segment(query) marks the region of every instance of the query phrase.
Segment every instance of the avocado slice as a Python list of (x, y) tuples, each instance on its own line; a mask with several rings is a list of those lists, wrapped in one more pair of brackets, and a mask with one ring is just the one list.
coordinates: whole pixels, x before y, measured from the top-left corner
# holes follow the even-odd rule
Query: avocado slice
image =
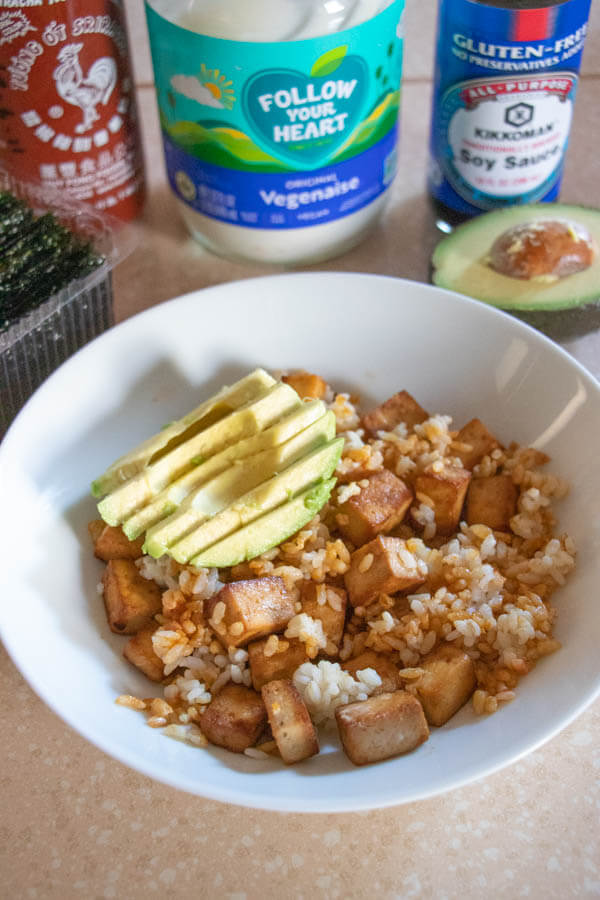
[(160, 431), (117, 460), (100, 476), (92, 484), (92, 493), (97, 499), (102, 497), (139, 472), (160, 453), (170, 449), (190, 437), (194, 433), (207, 427), (222, 418), (235, 409), (247, 403), (275, 384), (276, 380), (263, 369), (259, 368), (232, 385), (224, 388), (183, 417)]
[(192, 565), (200, 567), (229, 567), (259, 556), (286, 539), (300, 529), (315, 516), (328, 500), (337, 478), (333, 477), (305, 490), (280, 506), (251, 523), (244, 526), (201, 552), (190, 561)]
[(600, 248), (600, 210), (571, 205), (546, 203), (508, 207), (480, 215), (458, 227), (438, 244), (432, 258), (434, 284), (509, 310), (552, 310), (565, 309), (597, 302), (600, 298), (600, 253), (596, 254), (589, 268), (554, 280), (542, 277), (531, 279), (513, 278), (495, 271), (489, 264), (490, 249), (501, 235), (517, 225), (552, 220), (561, 220), (585, 227), (596, 244)]
[(307, 455), (237, 499), (227, 507), (166, 548), (162, 543), (157, 547), (148, 537), (143, 550), (153, 556), (160, 556), (165, 550), (178, 562), (185, 563), (208, 547), (269, 511), (275, 508), (305, 489), (330, 478), (340, 458), (344, 442), (343, 437), (338, 437)]
[(148, 530), (144, 546), (152, 556), (160, 556), (168, 551), (168, 547), (205, 521), (233, 503), (239, 498), (324, 444), (334, 437), (336, 428), (334, 412), (326, 412), (320, 419), (282, 444), (233, 462), (231, 466), (187, 496), (174, 514), (162, 520)]
[(151, 460), (139, 473), (106, 496), (98, 505), (100, 516), (110, 525), (120, 525), (141, 507), (169, 485), (174, 480), (192, 469), (201, 461), (247, 437), (258, 434), (285, 413), (299, 407), (301, 402), (296, 392), (288, 385), (278, 382), (256, 399), (239, 408), (223, 418)]
[[(177, 479), (125, 521), (123, 531), (130, 540), (134, 540), (140, 535), (161, 520), (174, 512), (191, 492), (222, 472), (237, 460), (244, 459), (269, 448), (279, 446), (315, 422), (324, 418), (325, 406), (321, 400), (311, 400), (277, 420), (274, 424), (258, 434), (242, 440), (211, 457)], [(335, 436), (335, 418), (327, 414), (329, 427), (322, 429), (328, 438)], [(333, 424), (333, 432), (328, 433)]]

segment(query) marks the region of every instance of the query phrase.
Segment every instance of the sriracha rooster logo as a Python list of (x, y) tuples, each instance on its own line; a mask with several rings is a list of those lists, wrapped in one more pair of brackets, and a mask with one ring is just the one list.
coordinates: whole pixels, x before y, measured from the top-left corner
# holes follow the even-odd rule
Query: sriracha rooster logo
[(76, 128), (77, 133), (83, 133), (91, 129), (94, 122), (100, 118), (95, 107), (100, 103), (106, 106), (117, 81), (117, 67), (114, 59), (104, 56), (92, 64), (86, 76), (84, 77), (78, 57), (83, 45), (82, 43), (65, 45), (58, 54), (59, 64), (53, 73), (57, 91), (61, 98), (70, 104), (80, 107), (83, 113), (83, 120)]

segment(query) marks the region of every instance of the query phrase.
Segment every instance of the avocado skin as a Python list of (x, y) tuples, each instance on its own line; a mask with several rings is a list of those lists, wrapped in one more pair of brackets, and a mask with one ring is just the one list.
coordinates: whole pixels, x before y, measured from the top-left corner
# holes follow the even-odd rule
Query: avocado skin
[(200, 567), (229, 567), (255, 558), (266, 552), (286, 539), (299, 530), (312, 519), (328, 500), (337, 478), (333, 477), (310, 488), (258, 519), (242, 528), (203, 551), (191, 560), (192, 565)]
[(437, 245), (432, 258), (433, 273), (432, 281), (436, 285), (508, 310), (547, 311), (566, 309), (597, 303), (600, 299), (600, 253), (588, 269), (550, 283), (522, 280), (501, 275), (485, 264), (486, 256), (497, 237), (513, 226), (543, 219), (560, 219), (584, 225), (600, 247), (600, 210), (580, 206), (552, 203), (509, 207), (480, 215), (457, 227)]

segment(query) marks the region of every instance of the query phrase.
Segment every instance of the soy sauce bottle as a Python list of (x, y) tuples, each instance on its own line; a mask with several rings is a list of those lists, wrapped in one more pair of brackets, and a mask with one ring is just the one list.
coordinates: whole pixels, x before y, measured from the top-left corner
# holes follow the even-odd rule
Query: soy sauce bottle
[(571, 124), (591, 0), (439, 0), (435, 80), (431, 130), (428, 190), (443, 230), (450, 230), (452, 226), (481, 212), (506, 206), (557, 200)]

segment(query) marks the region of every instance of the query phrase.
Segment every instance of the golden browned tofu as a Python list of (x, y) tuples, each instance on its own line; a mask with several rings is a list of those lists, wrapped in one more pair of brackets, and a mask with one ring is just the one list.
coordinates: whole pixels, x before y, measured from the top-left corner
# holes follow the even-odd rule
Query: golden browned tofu
[(545, 453), (535, 448), (529, 447), (520, 450), (518, 454), (519, 463), (525, 468), (535, 468), (547, 464), (551, 458)]
[(88, 524), (88, 531), (93, 544), (95, 545), (100, 535), (105, 527), (105, 522), (101, 519), (91, 520)]
[(350, 659), (342, 663), (342, 668), (355, 678), (358, 671), (370, 668), (375, 670), (381, 678), (382, 682), (381, 686), (373, 691), (373, 695), (381, 693), (391, 693), (399, 689), (402, 685), (398, 668), (387, 655), (368, 650), (358, 656)]
[(466, 519), (468, 524), (483, 524), (494, 530), (501, 531), (508, 531), (510, 527), (510, 519), (515, 515), (517, 508), (518, 491), (510, 475), (501, 474), (489, 477), (475, 478), (471, 481), (467, 495), (466, 508)]
[(261, 694), (266, 707), (269, 724), (282, 759), (287, 764), (294, 764), (317, 754), (319, 750), (317, 735), (306, 706), (294, 684), (287, 680), (278, 680), (264, 685)]
[(455, 455), (460, 458), (465, 469), (472, 470), (482, 459), (485, 455), (489, 455), (494, 449), (498, 449), (501, 445), (495, 437), (478, 418), (474, 418), (464, 426), (457, 434), (456, 441), (462, 443), (470, 445), (470, 449), (452, 451)]
[(418, 570), (414, 556), (407, 550), (405, 541), (399, 538), (380, 535), (372, 541), (364, 545), (352, 554), (349, 571), (345, 574), (345, 582), (350, 601), (354, 607), (366, 605), (374, 600), (381, 593), (392, 594), (415, 587), (423, 582), (424, 578)]
[(322, 399), (327, 395), (328, 386), (324, 379), (317, 375), (303, 371), (292, 374), (282, 376), (281, 380), (291, 386), (298, 394), (303, 399), (307, 398), (316, 399)]
[(215, 595), (206, 602), (206, 614), (212, 626), (229, 646), (241, 647), (260, 637), (282, 631), (295, 613), (294, 600), (286, 589), (283, 579), (279, 577), (264, 577), (234, 582), (226, 585)]
[(88, 529), (94, 545), (94, 553), (97, 558), (107, 562), (112, 559), (137, 559), (143, 555), (142, 548), (144, 540), (143, 535), (134, 541), (130, 541), (123, 532), (121, 527), (117, 527), (106, 525), (102, 519), (94, 520), (88, 524)]
[(397, 424), (404, 423), (408, 426), (409, 430), (413, 428), (415, 424), (419, 424), (429, 418), (429, 413), (423, 409), (407, 391), (403, 390), (389, 398), (383, 403), (365, 415), (362, 420), (363, 427), (372, 435), (381, 430), (390, 432)]
[(458, 527), (465, 498), (471, 477), (471, 473), (466, 469), (455, 467), (447, 467), (438, 473), (431, 466), (415, 478), (415, 494), (424, 493), (433, 503), (437, 532), (441, 535), (449, 535), (456, 531)]
[(199, 719), (199, 727), (210, 743), (240, 754), (246, 749), (255, 745), (264, 730), (267, 720), (266, 708), (260, 695), (248, 687), (239, 684), (227, 683), (213, 699)]
[(336, 708), (336, 719), (343, 748), (349, 759), (356, 765), (363, 765), (373, 763), (411, 751), (428, 739), (429, 731), (421, 704), (414, 696), (404, 691), (395, 691), (374, 696), (365, 701), (356, 702)]
[(367, 485), (361, 488), (359, 493), (352, 496), (345, 502), (339, 506), (338, 526), (343, 535), (357, 547), (361, 546), (374, 538), (380, 533), (386, 533), (402, 521), (413, 500), (413, 492), (403, 481), (386, 468), (370, 476)]
[(121, 634), (135, 634), (150, 623), (155, 614), (161, 611), (162, 607), (161, 601), (162, 591), (155, 583), (142, 577), (133, 561), (126, 559), (117, 559), (108, 561), (103, 577), (104, 591), (104, 600), (109, 626), (113, 632)]
[(342, 639), (345, 621), (347, 605), (347, 594), (344, 589), (328, 585), (318, 585), (314, 582), (302, 581), (301, 596), (302, 612), (313, 618), (321, 621), (326, 638), (339, 648)]
[(430, 654), (419, 665), (425, 672), (416, 683), (416, 689), (427, 719), (430, 724), (436, 726), (444, 725), (469, 699), (475, 688), (475, 674), (473, 662), (466, 652), (456, 647), (445, 645)]
[(271, 653), (272, 647), (268, 646), (269, 637), (248, 643), (247, 649), (253, 686), (258, 692), (267, 683), (274, 680), (291, 679), (297, 668), (309, 659), (306, 650), (306, 645), (298, 639), (282, 639), (284, 649)]
[(154, 652), (152, 641), (152, 636), (158, 627), (154, 624), (143, 628), (130, 638), (126, 644), (123, 651), (124, 657), (141, 671), (151, 680), (155, 682), (161, 682), (164, 676), (164, 668), (162, 660)]

